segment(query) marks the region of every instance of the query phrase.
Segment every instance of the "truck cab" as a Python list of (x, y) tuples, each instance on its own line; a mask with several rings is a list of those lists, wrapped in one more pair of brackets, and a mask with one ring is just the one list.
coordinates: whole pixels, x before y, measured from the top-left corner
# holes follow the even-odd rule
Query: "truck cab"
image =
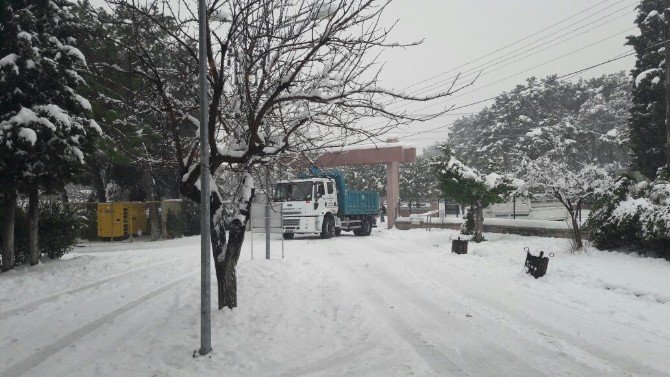
[(295, 234), (319, 234), (322, 239), (340, 235), (342, 231), (353, 231), (357, 235), (369, 235), (378, 211), (378, 193), (372, 192), (347, 191), (341, 173), (337, 172), (327, 172), (323, 173), (319, 170), (312, 170), (312, 176), (302, 175), (298, 179), (278, 182), (274, 187), (273, 201), (281, 203), (283, 235), (285, 239), (292, 239)]
[[(321, 233), (323, 229), (323, 220), (329, 214), (334, 217), (338, 211), (336, 190), (332, 181), (322, 178), (281, 181), (275, 185), (273, 200), (281, 203), (282, 215), (282, 222), (285, 238), (293, 238), (288, 234), (303, 233)], [(326, 229), (330, 233), (335, 233), (334, 224), (332, 229)]]

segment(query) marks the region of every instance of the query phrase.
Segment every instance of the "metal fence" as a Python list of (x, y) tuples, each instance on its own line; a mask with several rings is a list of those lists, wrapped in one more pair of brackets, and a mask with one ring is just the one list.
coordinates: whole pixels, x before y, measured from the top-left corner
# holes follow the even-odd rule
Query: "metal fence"
[[(535, 221), (539, 223), (547, 221), (558, 222), (565, 222), (570, 220), (570, 216), (566, 208), (559, 201), (534, 200), (523, 198), (514, 198), (508, 202), (494, 205), (484, 208), (484, 218), (495, 218), (517, 220), (526, 220)], [(405, 217), (420, 218), (425, 217), (427, 222), (431, 218), (458, 218), (463, 217), (467, 209), (467, 207), (451, 201), (442, 199), (427, 199), (413, 202), (411, 206), (409, 203), (401, 203), (400, 210), (400, 216)], [(590, 209), (584, 208), (578, 214), (580, 223), (584, 222), (588, 216)]]
[(251, 259), (254, 259), (254, 245), (259, 243), (257, 235), (261, 232), (264, 236), (264, 240), (263, 244), (266, 258), (270, 259), (271, 255), (272, 245), (279, 242), (281, 251), (281, 257), (284, 258), (285, 249), (285, 245), (283, 237), (277, 237), (272, 235), (283, 234), (282, 221), (282, 209), (281, 204), (269, 202), (271, 207), (267, 208), (268, 198), (263, 192), (259, 192), (255, 197), (252, 203), (249, 224), (246, 231), (250, 232), (249, 242)]

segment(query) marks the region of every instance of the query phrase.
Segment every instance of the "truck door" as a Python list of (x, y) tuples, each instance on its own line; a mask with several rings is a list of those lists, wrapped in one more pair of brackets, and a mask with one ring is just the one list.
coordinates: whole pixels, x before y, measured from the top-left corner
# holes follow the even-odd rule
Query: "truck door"
[(337, 206), (337, 195), (335, 191), (335, 186), (333, 182), (329, 181), (326, 185), (326, 196), (325, 194), (326, 202), (326, 206), (334, 212), (336, 212)]
[(315, 195), (315, 205), (314, 209), (317, 210), (317, 213), (324, 213), (326, 206), (326, 189), (323, 182), (319, 182), (314, 185)]

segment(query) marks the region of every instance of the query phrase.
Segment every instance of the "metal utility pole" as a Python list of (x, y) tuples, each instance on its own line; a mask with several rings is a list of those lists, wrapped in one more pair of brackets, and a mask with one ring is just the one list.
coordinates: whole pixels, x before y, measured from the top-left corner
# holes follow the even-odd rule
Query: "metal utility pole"
[(665, 27), (665, 68), (665, 97), (666, 107), (665, 134), (666, 138), (665, 142), (666, 164), (670, 165), (670, 17), (670, 0), (666, 0), (665, 3), (664, 17)]
[(209, 160), (208, 119), (207, 59), (206, 52), (207, 20), (205, 0), (199, 0), (199, 75), (200, 97), (200, 163), (201, 217), (201, 340), (200, 355), (205, 355), (211, 352), (211, 313), (210, 290), (210, 183)]
[(270, 260), (270, 252), (271, 230), (271, 212), (272, 210), (271, 205), (270, 170), (269, 165), (266, 169), (266, 195), (265, 218), (266, 254), (266, 259)]
[[(265, 218), (265, 225), (266, 247), (266, 259), (270, 260), (271, 244), (271, 214), (272, 210), (271, 205), (271, 189), (270, 185), (271, 181), (271, 170), (269, 164), (266, 168), (266, 180), (265, 184), (266, 188), (266, 195)], [(266, 130), (266, 140), (268, 140), (270, 136), (270, 124), (266, 122), (265, 132)]]

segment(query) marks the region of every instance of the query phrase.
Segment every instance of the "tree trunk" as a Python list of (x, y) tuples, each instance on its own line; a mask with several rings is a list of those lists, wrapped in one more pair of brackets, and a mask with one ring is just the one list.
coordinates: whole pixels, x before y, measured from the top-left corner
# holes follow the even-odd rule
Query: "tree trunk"
[(59, 190), (59, 193), (61, 201), (65, 204), (69, 203), (69, 198), (65, 186), (61, 186)]
[(483, 223), (484, 219), (483, 212), (483, 207), (481, 203), (477, 203), (476, 207), (475, 220), (475, 230), (474, 234), (473, 241), (478, 243), (484, 241), (483, 230)]
[(152, 240), (155, 241), (161, 238), (161, 227), (158, 208), (157, 197), (154, 182), (150, 171), (148, 167), (144, 169), (144, 175), (143, 179), (144, 185), (144, 189), (147, 194), (148, 198), (151, 203), (149, 205), (150, 223)]
[(583, 246), (583, 244), (581, 234), (581, 230), (580, 225), (578, 219), (578, 212), (574, 211), (569, 211), (570, 213), (572, 223), (573, 235), (573, 239), (575, 243), (575, 250), (581, 250)]
[(222, 204), (214, 201), (210, 205), (210, 217), (211, 239), (212, 254), (213, 256), (217, 282), (218, 300), (218, 308), (223, 309), (225, 300), (223, 292), (225, 291), (224, 279), (225, 271), (224, 257), (226, 252), (226, 233), (222, 212), (220, 208)]
[(39, 190), (36, 185), (30, 189), (29, 196), (28, 210), (29, 222), (29, 261), (31, 266), (38, 265), (40, 257), (39, 240), (39, 236), (38, 232), (39, 226)]
[[(218, 309), (226, 307), (231, 309), (237, 306), (237, 292), (236, 269), (244, 239), (246, 227), (250, 216), (251, 206), (255, 192), (253, 188), (253, 177), (248, 172), (245, 177), (242, 191), (246, 192), (240, 202), (239, 215), (228, 225), (229, 231), (227, 240), (224, 220), (225, 210), (220, 196), (216, 192), (212, 192), (210, 199), (210, 214), (211, 244), (217, 281), (218, 295)], [(181, 194), (199, 204), (200, 201), (200, 191), (192, 181), (183, 181), (180, 187)], [(199, 172), (195, 168), (192, 176), (199, 176)]]
[(14, 269), (14, 261), (15, 257), (14, 252), (14, 228), (15, 214), (17, 203), (17, 196), (15, 191), (11, 190), (5, 192), (4, 197), (3, 225), (2, 236), (2, 272)]
[(234, 220), (231, 224), (231, 228), (229, 231), (229, 238), (225, 252), (225, 257), (221, 265), (217, 270), (218, 294), (218, 305), (219, 309), (226, 307), (232, 309), (237, 307), (237, 290), (236, 267), (240, 254), (244, 239), (246, 226), (238, 220)]
[(106, 191), (102, 172), (102, 168), (95, 158), (92, 159), (90, 159), (91, 163), (92, 184), (94, 189), (95, 195), (95, 200), (98, 202), (107, 202)]
[[(238, 218), (234, 219), (229, 225), (228, 242), (225, 242), (225, 232), (223, 229), (223, 219), (221, 215), (221, 211), (215, 211), (213, 205), (211, 208), (213, 229), (212, 230), (212, 249), (217, 277), (218, 295), (218, 309), (225, 307), (232, 309), (237, 306), (237, 291), (236, 268), (244, 240), (246, 228), (249, 218), (252, 203), (254, 196), (254, 191), (252, 188), (250, 198), (241, 198), (240, 209), (240, 214), (243, 218), (243, 221)], [(250, 174), (246, 179), (252, 179)]]
[(564, 206), (568, 212), (570, 216), (572, 225), (574, 246), (575, 250), (581, 250), (583, 247), (580, 224), (578, 219), (582, 204), (582, 200), (581, 198), (577, 200), (576, 206), (573, 206), (572, 201), (568, 198), (564, 198), (560, 192), (555, 192), (554, 197), (558, 199)]

